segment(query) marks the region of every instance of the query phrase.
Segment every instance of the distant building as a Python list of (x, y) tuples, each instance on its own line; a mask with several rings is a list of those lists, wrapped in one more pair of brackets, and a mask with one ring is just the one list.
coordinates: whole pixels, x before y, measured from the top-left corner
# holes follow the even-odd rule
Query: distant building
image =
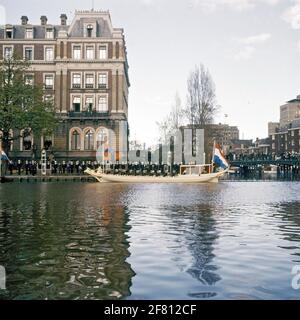
[(294, 120), (300, 118), (300, 96), (299, 94), (296, 98), (289, 101), (285, 104), (280, 107), (280, 127), (284, 127)]
[(293, 153), (300, 153), (300, 119), (296, 119), (291, 122), (285, 126), (278, 129), (274, 134), (270, 135), (269, 139), (270, 143), (270, 149), (272, 154), (278, 155), (282, 154), (286, 152)]
[[(239, 140), (239, 130), (237, 126), (231, 126), (224, 124), (218, 123), (220, 124), (209, 124), (204, 126), (204, 150), (203, 150), (205, 157), (205, 162), (207, 163), (211, 162), (214, 141), (222, 146), (224, 152), (227, 153), (231, 146), (233, 141)], [(193, 154), (195, 154), (196, 149), (196, 145), (194, 139), (196, 136), (194, 132), (192, 137), (193, 143)], [(181, 130), (187, 129), (191, 129), (192, 127), (190, 124), (181, 128)], [(201, 128), (195, 125), (194, 129), (199, 129)]]
[(268, 136), (270, 136), (274, 134), (280, 126), (280, 123), (278, 122), (269, 122), (268, 125)]
[(250, 148), (254, 146), (253, 141), (252, 139), (247, 140), (245, 139), (241, 139), (243, 140), (237, 139), (239, 140), (232, 140), (232, 142), (230, 145), (228, 151), (227, 149), (227, 154), (234, 154), (238, 155), (243, 154), (249, 154), (249, 152)]

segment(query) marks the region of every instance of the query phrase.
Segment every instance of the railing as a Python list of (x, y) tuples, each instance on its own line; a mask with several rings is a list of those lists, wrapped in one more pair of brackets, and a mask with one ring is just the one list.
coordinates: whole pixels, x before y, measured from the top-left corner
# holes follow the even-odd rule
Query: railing
[(109, 116), (109, 112), (108, 111), (102, 112), (94, 111), (88, 112), (90, 111), (86, 111), (78, 112), (72, 111), (68, 113), (68, 116), (71, 118), (101, 118)]
[(81, 84), (73, 84), (72, 87), (74, 89), (80, 89), (81, 88)]
[(52, 85), (44, 85), (44, 88), (48, 90), (53, 90), (54, 88), (54, 86)]
[(94, 84), (85, 84), (85, 88), (88, 89), (94, 89)]

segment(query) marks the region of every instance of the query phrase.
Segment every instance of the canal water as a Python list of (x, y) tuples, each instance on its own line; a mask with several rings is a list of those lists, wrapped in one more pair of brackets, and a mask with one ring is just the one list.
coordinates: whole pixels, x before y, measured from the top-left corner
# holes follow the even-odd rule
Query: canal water
[(60, 183), (22, 184), (12, 183), (0, 185), (0, 264), (6, 268), (6, 290), (0, 290), (0, 299), (280, 299), (300, 299), (300, 291), (292, 286), (293, 276), (292, 271), (300, 262), (300, 182), (230, 182), (226, 181), (218, 184), (204, 185), (131, 185), (88, 183)]

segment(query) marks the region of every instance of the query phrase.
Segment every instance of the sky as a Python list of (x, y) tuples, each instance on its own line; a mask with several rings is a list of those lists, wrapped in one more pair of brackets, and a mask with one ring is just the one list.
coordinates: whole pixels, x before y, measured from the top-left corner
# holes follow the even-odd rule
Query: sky
[[(129, 112), (130, 138), (151, 144), (156, 142), (158, 135), (157, 123), (170, 111), (177, 91), (185, 105), (187, 87), (187, 77), (194, 66), (202, 63), (209, 69), (216, 86), (217, 101), (221, 108), (215, 122), (225, 122), (239, 127), (241, 138), (250, 139), (267, 137), (267, 122), (279, 120), (279, 106), (300, 94), (300, 0), (94, 0), (94, 9), (109, 10), (114, 27), (124, 27), (128, 54), (130, 83)], [(21, 15), (27, 15), (32, 23), (40, 23), (40, 15), (47, 15), (49, 23), (58, 24), (60, 13), (66, 13), (71, 21), (75, 9), (92, 9), (93, 0), (51, 0), (51, 5), (46, 1), (29, 0), (25, 1), (0, 0), (0, 23), (19, 23)], [(228, 113), (228, 118), (223, 117)]]

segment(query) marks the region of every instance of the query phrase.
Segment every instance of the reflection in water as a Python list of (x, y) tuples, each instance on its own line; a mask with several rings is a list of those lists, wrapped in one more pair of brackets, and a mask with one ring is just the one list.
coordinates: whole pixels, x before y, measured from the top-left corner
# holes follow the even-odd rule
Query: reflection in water
[(7, 271), (7, 292), (0, 292), (0, 297), (20, 299), (58, 299), (89, 299), (120, 298), (130, 295), (131, 278), (134, 274), (126, 260), (129, 255), (126, 232), (130, 229), (128, 225), (128, 213), (125, 207), (117, 204), (114, 198), (114, 194), (107, 195), (105, 191), (99, 197), (94, 194), (94, 185), (86, 185), (84, 190), (78, 189), (73, 185), (47, 185), (43, 185), (44, 191), (32, 186), (24, 191), (24, 195), (13, 195), (7, 190), (2, 190), (0, 209), (0, 264), (5, 264)]
[(43, 184), (10, 184), (0, 185), (0, 265), (7, 267), (7, 291), (0, 291), (0, 299), (196, 299), (259, 299), (298, 298), (300, 293), (291, 287), (292, 269), (296, 264), (300, 264), (300, 205), (299, 182), (223, 182), (216, 185), (138, 185), (63, 183)]
[(276, 210), (274, 215), (281, 219), (283, 223), (279, 224), (278, 227), (280, 229), (283, 239), (289, 242), (289, 245), (284, 249), (290, 249), (294, 251), (293, 254), (295, 257), (294, 261), (300, 263), (300, 251), (294, 249), (300, 249), (299, 242), (300, 244), (300, 202), (298, 201), (296, 202), (285, 202), (275, 205)]
[(187, 239), (188, 247), (191, 253), (194, 258), (194, 262), (188, 271), (192, 276), (198, 280), (204, 285), (213, 285), (220, 280), (220, 276), (215, 273), (217, 267), (212, 264), (214, 256), (213, 250), (213, 246), (218, 236), (218, 233), (216, 229), (216, 222), (213, 216), (213, 211), (211, 207), (207, 206), (208, 207), (193, 208), (193, 211), (198, 213), (193, 216), (194, 222), (194, 230), (186, 235)]

